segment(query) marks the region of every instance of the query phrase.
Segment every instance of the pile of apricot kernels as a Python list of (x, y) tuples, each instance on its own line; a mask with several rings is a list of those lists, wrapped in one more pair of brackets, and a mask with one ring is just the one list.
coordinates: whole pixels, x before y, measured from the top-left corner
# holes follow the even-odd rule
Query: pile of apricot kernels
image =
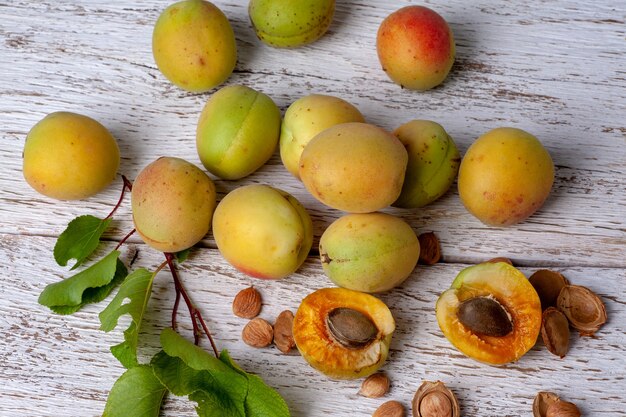
[(522, 356), (534, 345), (540, 332), (542, 316), (540, 300), (536, 292), (525, 276), (513, 266), (503, 262), (497, 263), (484, 263), (466, 268), (460, 272), (448, 290), (441, 294), (436, 305), (436, 316), (442, 332), (451, 343), (464, 354), (476, 360), (490, 364), (502, 364), (518, 360)]
[(408, 159), (408, 155), (403, 145), (395, 136), (376, 126), (364, 123), (343, 123), (331, 127), (316, 135), (306, 146), (301, 154), (299, 171), (300, 177), (307, 190), (321, 202), (332, 208), (353, 213), (369, 213), (387, 207), (397, 199), (401, 191)]
[(137, 231), (146, 244), (161, 252), (177, 252), (191, 247), (203, 238), (210, 229), (212, 217), (216, 204), (216, 193), (214, 183), (198, 166), (179, 158), (169, 157), (161, 157), (144, 168), (136, 178), (132, 188), (131, 200), (133, 219)]
[(554, 165), (549, 154), (536, 137), (520, 129), (503, 127), (492, 130), (477, 139), (469, 148), (462, 159), (458, 176), (458, 189), (461, 200), (468, 211), (485, 224), (493, 226), (506, 226), (518, 223), (526, 219), (542, 206), (549, 194), (554, 180)]
[(296, 345), (301, 355), (313, 368), (334, 379), (355, 379), (371, 375), (381, 367), (387, 358), (393, 331), (395, 330), (395, 321), (388, 307), (379, 299), (369, 294), (342, 288), (324, 288), (311, 293), (303, 299), (294, 317), (293, 334)]
[(356, 107), (341, 98), (319, 94), (311, 94), (295, 101), (287, 109), (281, 126), (280, 141), (280, 155), (285, 168), (294, 176), (299, 179), (299, 164), (302, 151), (314, 136), (326, 129), (337, 124), (352, 122), (365, 122), (364, 117)]
[(154, 59), (159, 69), (168, 80), (178, 87), (191, 92), (205, 92), (223, 83), (231, 74), (236, 64), (237, 56), (236, 42), (233, 30), (226, 16), (216, 5), (204, 0), (184, 0), (168, 6), (158, 18), (153, 31), (152, 46)]
[(232, 180), (243, 178), (260, 168), (273, 155), (279, 139), (281, 122), (280, 110), (269, 96), (246, 86), (232, 85), (222, 88), (214, 93), (207, 102), (201, 114), (197, 127), (196, 144), (199, 157), (207, 170), (220, 178)]
[(402, 283), (411, 273), (418, 262), (420, 251), (420, 245), (417, 237), (411, 226), (401, 219), (387, 213), (365, 213), (361, 214), (348, 214), (336, 220), (325, 230), (320, 239), (319, 251), (324, 273), (337, 285), (349, 289), (371, 293), (387, 291)]
[(23, 175), (28, 184), (36, 191), (46, 196), (61, 200), (77, 200), (92, 196), (101, 191), (115, 179), (120, 161), (119, 148), (114, 138), (104, 126), (90, 117), (70, 112), (56, 112), (48, 115), (32, 127), (26, 138), (23, 154)]
[(272, 279), (283, 278), (297, 270), (307, 257), (312, 244), (313, 235), (311, 218), (303, 206), (291, 195), (281, 190), (265, 185), (248, 185), (233, 190), (222, 199), (216, 208), (213, 221), (213, 233), (218, 249), (225, 259), (239, 270), (253, 277)]
[(447, 133), (442, 126), (437, 123), (426, 120), (414, 120), (400, 126), (393, 133), (404, 145), (408, 153), (408, 164), (400, 197), (392, 204), (397, 207), (408, 208), (418, 208), (431, 203), (441, 197), (450, 187), (456, 178), (461, 160), (459, 152), (453, 140)]
[(335, 8), (335, 0), (250, 0), (248, 10), (250, 19), (258, 38), (265, 43), (273, 47), (290, 48), (302, 46), (314, 42), (324, 35), (331, 24)]

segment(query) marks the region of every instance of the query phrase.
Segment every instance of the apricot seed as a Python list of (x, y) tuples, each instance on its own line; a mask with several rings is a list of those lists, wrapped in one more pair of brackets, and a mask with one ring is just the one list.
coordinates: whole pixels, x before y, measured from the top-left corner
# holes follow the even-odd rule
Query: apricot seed
[(446, 387), (444, 383), (440, 381), (434, 382), (424, 381), (417, 391), (412, 401), (413, 417), (459, 417), (460, 415), (458, 400), (452, 391)]
[(549, 351), (553, 354), (562, 358), (566, 355), (569, 349), (569, 340), (570, 338), (569, 323), (565, 315), (557, 309), (553, 307), (549, 307), (543, 312), (541, 334), (543, 341)]
[(605, 305), (599, 297), (589, 289), (585, 287), (576, 285), (567, 285), (561, 289), (557, 301), (557, 306), (560, 311), (563, 312), (573, 327), (578, 330), (581, 336), (590, 336), (596, 333), (607, 321), (607, 317)]
[(497, 337), (503, 337), (510, 333), (514, 328), (509, 315), (501, 304), (493, 298), (487, 297), (475, 297), (463, 301), (459, 306), (457, 314), (460, 322), (476, 334), (481, 335)]

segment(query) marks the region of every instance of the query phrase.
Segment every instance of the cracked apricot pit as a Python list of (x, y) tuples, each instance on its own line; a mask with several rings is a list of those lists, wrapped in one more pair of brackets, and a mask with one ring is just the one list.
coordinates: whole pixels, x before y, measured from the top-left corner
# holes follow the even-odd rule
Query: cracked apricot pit
[(504, 262), (497, 263), (484, 263), (469, 267), (460, 272), (449, 289), (442, 293), (436, 304), (436, 315), (440, 328), (447, 339), (460, 351), (471, 358), (486, 363), (496, 365), (517, 361), (535, 344), (541, 328), (542, 316), (541, 304), (537, 293), (528, 280), (518, 269)]

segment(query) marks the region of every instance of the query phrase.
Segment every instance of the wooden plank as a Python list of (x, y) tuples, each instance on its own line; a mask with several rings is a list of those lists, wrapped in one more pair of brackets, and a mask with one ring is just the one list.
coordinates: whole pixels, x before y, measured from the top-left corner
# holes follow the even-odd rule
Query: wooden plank
[[(180, 268), (181, 277), (193, 299), (200, 308), (220, 349), (226, 349), (247, 370), (258, 374), (285, 397), (294, 416), (346, 415), (367, 416), (382, 402), (394, 398), (409, 407), (413, 395), (423, 380), (444, 380), (459, 398), (464, 416), (510, 416), (529, 415), (534, 394), (542, 390), (550, 390), (578, 404), (585, 415), (626, 415), (626, 399), (623, 395), (625, 362), (626, 282), (623, 270), (610, 268), (558, 268), (573, 283), (588, 286), (601, 296), (607, 307), (609, 321), (594, 338), (572, 335), (570, 352), (563, 360), (551, 355), (540, 342), (517, 363), (498, 367), (481, 364), (462, 355), (441, 334), (434, 315), (434, 302), (466, 264), (439, 264), (433, 267), (419, 266), (402, 286), (378, 296), (389, 305), (397, 324), (389, 359), (383, 368), (393, 382), (391, 392), (382, 399), (367, 399), (357, 395), (361, 381), (333, 381), (311, 369), (299, 355), (284, 355), (274, 348), (254, 349), (241, 342), (240, 333), (247, 320), (235, 317), (231, 311), (232, 298), (240, 290), (252, 284), (262, 293), (264, 302), (260, 316), (272, 322), (282, 309), (296, 310), (301, 299), (313, 290), (332, 285), (323, 274), (318, 259), (310, 258), (301, 270), (282, 281), (264, 281), (246, 277), (227, 264), (215, 250), (198, 248)], [(108, 352), (108, 347), (120, 342), (129, 317), (122, 318), (119, 328), (107, 334), (99, 330), (98, 314), (106, 304), (91, 305), (71, 316), (57, 316), (36, 303), (43, 286), (68, 276), (68, 271), (55, 265), (51, 253), (54, 239), (39, 237), (19, 237), (4, 234), (0, 236), (0, 257), (9, 261), (1, 264), (0, 331), (0, 376), (4, 386), (0, 399), (0, 415), (96, 416), (101, 414), (110, 386), (124, 370)], [(173, 284), (168, 272), (164, 271), (157, 276), (141, 336), (140, 357), (145, 361), (158, 350), (158, 332), (169, 324), (174, 297)], [(129, 245), (122, 256), (127, 258), (139, 251), (133, 268), (144, 267), (154, 269), (163, 259), (162, 255), (142, 245)], [(169, 398), (163, 416), (195, 416), (189, 403), (183, 399)], [(181, 314), (178, 321), (189, 336), (187, 315)], [(531, 274), (536, 268), (523, 268), (524, 273)]]

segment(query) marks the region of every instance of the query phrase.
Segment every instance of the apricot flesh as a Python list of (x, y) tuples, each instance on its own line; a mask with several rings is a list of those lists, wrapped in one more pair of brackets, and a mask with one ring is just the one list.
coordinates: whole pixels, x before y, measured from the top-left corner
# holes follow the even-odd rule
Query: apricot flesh
[(26, 138), (23, 155), (23, 175), (28, 184), (38, 192), (49, 197), (61, 200), (77, 200), (92, 196), (103, 190), (115, 179), (120, 162), (120, 154), (117, 142), (104, 126), (90, 117), (70, 112), (56, 112), (48, 115), (33, 126)]
[(447, 76), (453, 64), (455, 56), (455, 46), (453, 34), (446, 21), (434, 11), (426, 7), (413, 5), (404, 7), (394, 12), (384, 19), (379, 28), (377, 35), (377, 53), (383, 69), (392, 80), (404, 88), (415, 90), (428, 90), (442, 83)]
[[(310, 294), (303, 299), (294, 317), (293, 334), (296, 345), (303, 358), (314, 368), (333, 379), (354, 379), (364, 377), (374, 373), (383, 365), (388, 355), (392, 335), (395, 329), (395, 321), (388, 307), (379, 299), (369, 294), (342, 288), (323, 288)], [(376, 331), (364, 342), (350, 346), (338, 340), (328, 323), (328, 316), (341, 309), (351, 310), (364, 317), (372, 323)], [(349, 332), (358, 336), (360, 331)], [(359, 325), (358, 320), (355, 325)]]
[(161, 157), (144, 168), (134, 181), (131, 196), (131, 203), (134, 223), (137, 231), (146, 244), (162, 252), (176, 252), (189, 248), (198, 242), (208, 233), (216, 203), (216, 191), (212, 180), (197, 166), (180, 158), (168, 157)]
[(234, 190), (225, 196), (216, 208), (213, 223), (213, 234), (219, 251), (228, 262), (242, 272), (253, 277), (268, 279), (277, 279), (285, 277), (298, 269), (309, 254), (313, 239), (312, 222), (305, 208), (291, 195), (281, 190), (265, 185), (248, 185)]
[[(503, 262), (496, 263), (484, 263), (466, 268), (459, 273), (449, 289), (442, 293), (436, 304), (436, 316), (440, 327), (444, 335), (456, 348), (469, 357), (484, 363), (498, 365), (516, 361), (534, 346), (540, 331), (542, 313), (540, 300), (535, 290), (523, 274), (511, 265)], [(463, 323), (459, 316), (459, 307), (469, 300), (479, 300), (482, 298), (498, 304), (505, 310), (513, 329), (497, 336), (477, 332)], [(483, 321), (493, 321), (488, 317), (483, 317)], [(471, 318), (464, 322), (472, 322)]]
[(535, 136), (520, 129), (504, 127), (492, 130), (478, 138), (470, 147), (464, 156), (459, 169), (458, 189), (461, 200), (468, 211), (485, 224), (492, 226), (509, 226), (525, 220), (541, 207), (549, 195), (554, 179), (554, 166), (549, 153)]
[(249, 3), (248, 12), (256, 34), (259, 39), (270, 46), (282, 48), (292, 48), (302, 46), (314, 42), (324, 35), (331, 24), (335, 8), (335, 0), (251, 0)]
[(303, 150), (300, 160), (299, 172), (302, 182), (310, 193), (321, 202), (332, 208), (353, 213), (364, 213), (373, 212), (388, 206), (397, 199), (401, 191), (408, 159), (407, 153), (403, 145), (395, 136), (376, 126), (364, 123), (343, 123), (331, 127), (316, 135)]
[(312, 94), (301, 98), (292, 103), (286, 111), (281, 127), (280, 142), (280, 155), (285, 168), (294, 176), (299, 179), (299, 162), (303, 150), (313, 137), (327, 128), (338, 124), (352, 122), (365, 122), (364, 117), (356, 107), (341, 98), (319, 94)]
[(416, 234), (410, 226), (400, 218), (384, 213), (367, 213), (365, 214), (348, 214), (334, 221), (324, 232), (320, 239), (319, 250), (324, 272), (336, 285), (349, 289), (371, 293), (386, 291), (399, 285), (411, 274), (419, 259), (420, 247)]
[(223, 83), (231, 74), (235, 67), (237, 59), (237, 51), (234, 33), (229, 21), (222, 11), (212, 3), (204, 0), (183, 0), (169, 6), (160, 15), (153, 30), (152, 45), (153, 56), (159, 69), (168, 80), (178, 87), (191, 92), (205, 92)]
[(280, 110), (269, 96), (244, 85), (231, 85), (222, 88), (212, 95), (203, 109), (197, 125), (196, 144), (198, 154), (205, 168), (213, 174), (221, 178), (231, 180), (239, 179), (249, 175), (265, 164), (275, 151), (279, 139), (281, 119)]

